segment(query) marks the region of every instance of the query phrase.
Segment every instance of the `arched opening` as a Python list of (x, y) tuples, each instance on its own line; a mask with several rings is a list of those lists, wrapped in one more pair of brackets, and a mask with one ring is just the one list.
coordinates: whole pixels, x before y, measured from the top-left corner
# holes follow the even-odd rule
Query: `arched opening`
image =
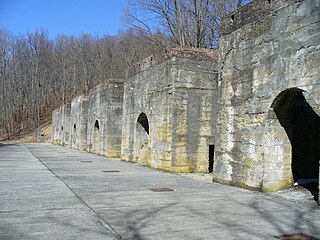
[(291, 144), (291, 165), (292, 175), (294, 182), (307, 188), (316, 196), (319, 182), (319, 170), (320, 148), (320, 118), (306, 100), (301, 89), (293, 88), (280, 93), (274, 101), (271, 107), (273, 108), (278, 120), (285, 131)]
[(94, 125), (95, 129), (99, 130), (99, 122), (100, 121), (96, 120)]
[(150, 158), (151, 150), (149, 146), (149, 122), (147, 117), (145, 113), (141, 113), (137, 119), (135, 132), (134, 149), (134, 161), (137, 162), (148, 164)]
[(141, 125), (149, 136), (149, 126), (148, 119), (145, 113), (141, 113), (138, 118), (137, 121), (137, 122), (141, 124)]
[(91, 148), (91, 152), (96, 153), (100, 153), (100, 125), (99, 120), (95, 120), (92, 133)]
[(73, 128), (75, 131), (76, 129), (76, 123), (74, 123)]

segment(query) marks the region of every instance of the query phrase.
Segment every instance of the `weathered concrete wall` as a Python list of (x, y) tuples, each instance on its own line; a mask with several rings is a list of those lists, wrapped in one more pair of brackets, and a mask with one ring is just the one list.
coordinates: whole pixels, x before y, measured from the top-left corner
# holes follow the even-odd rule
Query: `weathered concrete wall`
[(89, 96), (80, 96), (73, 99), (70, 104), (66, 104), (52, 112), (52, 124), (53, 128), (52, 135), (52, 143), (68, 146), (84, 151), (100, 154), (112, 158), (120, 157), (121, 149), (122, 115), (124, 89), (124, 80), (109, 79), (105, 84), (98, 85), (89, 92)]
[[(78, 148), (110, 157), (120, 157), (127, 161), (143, 163), (149, 166), (174, 172), (205, 172), (213, 170), (213, 180), (219, 182), (256, 190), (271, 191), (289, 187), (294, 183), (302, 180), (319, 181), (320, 133), (320, 2), (316, 0), (256, 0), (222, 19), (220, 61), (216, 51), (206, 50), (174, 49), (154, 55), (138, 63), (129, 70), (127, 82), (109, 80), (107, 84), (97, 86), (84, 101), (77, 97), (72, 103), (71, 114), (68, 106), (64, 106), (53, 112), (53, 142)], [(214, 162), (212, 170), (208, 160)]]
[(51, 143), (56, 144), (60, 143), (59, 142), (59, 138), (61, 129), (61, 122), (60, 118), (61, 111), (60, 113), (60, 108), (56, 109), (52, 112), (52, 132)]
[(103, 120), (104, 114), (102, 114), (101, 99), (100, 101), (101, 95), (102, 90), (103, 92), (103, 85), (99, 85), (91, 89), (89, 93), (88, 110), (87, 133), (87, 151), (90, 152), (99, 154), (103, 154), (103, 148), (104, 144), (103, 139), (103, 125), (104, 127)]
[(108, 157), (120, 157), (121, 147), (122, 114), (123, 100), (123, 80), (109, 80), (108, 83), (99, 85), (90, 91), (89, 98), (87, 129), (87, 151), (107, 156)]
[(71, 146), (71, 135), (70, 116), (71, 108), (70, 104), (64, 104), (59, 108), (53, 111), (52, 116), (52, 143), (57, 144), (59, 144), (65, 146)]
[(87, 150), (87, 130), (88, 108), (88, 97), (84, 96), (79, 96), (75, 98), (74, 98), (71, 103), (71, 114), (70, 121), (71, 127), (70, 125), (71, 131), (71, 144), (72, 148), (78, 149), (83, 151)]
[(248, 188), (257, 189), (264, 191), (272, 191), (291, 186), (293, 182), (300, 178), (314, 178), (318, 176), (320, 153), (319, 125), (320, 108), (320, 72), (319, 68), (320, 60), (320, 0), (270, 0), (256, 0), (222, 20), (222, 33), (220, 51), (220, 82), (221, 90), (219, 100), (220, 111), (218, 117), (217, 129), (218, 139), (215, 154), (215, 160), (213, 174), (215, 181)]
[(123, 109), (124, 87), (124, 80), (109, 80), (105, 88), (103, 99), (105, 99), (102, 104), (102, 106), (105, 112), (105, 116), (104, 137), (105, 147), (106, 151), (105, 151), (104, 155), (110, 158), (120, 158), (121, 152), (122, 123), (123, 116)]
[(215, 104), (217, 97), (217, 61), (218, 57), (215, 51), (173, 49), (168, 52), (152, 56), (139, 63), (129, 71), (129, 77), (125, 84), (121, 157), (124, 160), (143, 163), (153, 167), (174, 172), (208, 172), (209, 145), (214, 143)]
[(60, 141), (60, 144), (64, 146), (71, 146), (71, 130), (70, 119), (71, 107), (70, 103), (68, 103), (61, 106), (61, 112), (60, 116), (61, 122)]

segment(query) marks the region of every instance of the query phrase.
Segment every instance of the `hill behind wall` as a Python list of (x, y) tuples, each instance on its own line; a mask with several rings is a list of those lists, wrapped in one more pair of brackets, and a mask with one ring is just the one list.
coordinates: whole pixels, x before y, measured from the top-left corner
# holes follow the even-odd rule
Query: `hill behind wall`
[[(103, 36), (98, 38), (87, 34), (78, 37), (70, 36), (62, 36), (55, 39), (49, 39), (45, 31), (38, 31), (24, 35), (17, 36), (4, 29), (0, 29), (0, 36), (1, 48), (4, 52), (0, 57), (0, 127), (0, 140), (16, 138), (20, 135), (34, 131), (36, 127), (43, 125), (51, 118), (51, 112), (60, 105), (71, 100), (78, 95), (87, 94), (91, 88), (110, 78), (123, 78), (127, 68), (131, 66), (134, 62), (139, 61), (157, 51), (161, 47), (158, 47), (135, 31), (123, 32), (118, 36)], [(42, 50), (35, 51), (36, 47)], [(2, 71), (4, 65), (6, 70)]]
[(52, 134), (52, 122), (51, 124), (52, 119), (49, 119), (49, 120), (38, 128), (34, 130), (27, 131), (26, 133), (21, 133), (17, 134), (8, 140), (4, 140), (4, 142), (24, 143), (31, 143), (38, 142), (45, 143), (49, 143), (51, 142)]

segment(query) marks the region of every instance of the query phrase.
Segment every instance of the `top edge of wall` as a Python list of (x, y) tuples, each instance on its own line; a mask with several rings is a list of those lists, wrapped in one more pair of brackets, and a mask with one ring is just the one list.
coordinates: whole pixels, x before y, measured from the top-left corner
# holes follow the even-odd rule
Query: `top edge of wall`
[(92, 96), (91, 95), (101, 91), (105, 89), (114, 87), (119, 85), (123, 85), (125, 81), (126, 80), (120, 79), (109, 79), (105, 81), (105, 82), (95, 86), (89, 90), (89, 92), (88, 96)]
[(274, 11), (278, 9), (286, 6), (289, 4), (302, 2), (304, 0), (255, 0), (251, 2), (238, 9), (226, 16), (222, 18), (221, 23), (221, 35), (227, 35), (237, 30), (243, 26), (247, 24), (263, 20), (267, 16)]
[(151, 67), (171, 59), (174, 58), (186, 59), (202, 61), (210, 61), (214, 62), (219, 60), (219, 54), (218, 49), (207, 49), (201, 48), (203, 49), (189, 48), (173, 48), (171, 49), (167, 49), (161, 52), (152, 55), (140, 61), (135, 64), (127, 71), (126, 78), (128, 78)]

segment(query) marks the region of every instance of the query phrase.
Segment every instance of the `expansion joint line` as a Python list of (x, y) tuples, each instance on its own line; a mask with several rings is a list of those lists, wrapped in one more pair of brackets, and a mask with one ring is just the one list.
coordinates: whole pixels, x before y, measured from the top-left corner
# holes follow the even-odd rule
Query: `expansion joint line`
[(54, 172), (41, 160), (30, 150), (28, 148), (23, 142), (22, 144), (37, 160), (44, 166), (57, 178), (76, 196), (92, 213), (98, 220), (101, 225), (111, 231), (116, 235), (118, 239), (122, 239), (121, 235), (108, 223), (94, 211), (94, 209), (89, 206), (72, 188), (70, 188), (68, 184), (59, 176)]

